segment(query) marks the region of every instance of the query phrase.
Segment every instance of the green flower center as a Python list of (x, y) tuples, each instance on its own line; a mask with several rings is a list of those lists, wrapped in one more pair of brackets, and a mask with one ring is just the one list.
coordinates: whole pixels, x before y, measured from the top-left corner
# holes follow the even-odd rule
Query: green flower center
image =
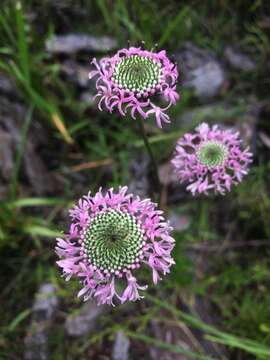
[(91, 264), (95, 265), (101, 270), (106, 270), (110, 272), (120, 271), (126, 268), (137, 262), (143, 245), (143, 232), (136, 220), (134, 216), (124, 212), (116, 210), (108, 210), (108, 211), (98, 214), (91, 222), (84, 235), (84, 239), (83, 243), (86, 255)]
[(202, 144), (197, 152), (197, 156), (200, 162), (204, 165), (208, 167), (222, 166), (226, 160), (228, 156), (228, 151), (226, 147), (221, 143), (214, 141), (209, 141)]
[(118, 86), (126, 90), (134, 92), (141, 92), (148, 91), (155, 88), (159, 84), (162, 75), (161, 64), (150, 58), (137, 55), (133, 55), (128, 57), (124, 57), (115, 67), (112, 79)]

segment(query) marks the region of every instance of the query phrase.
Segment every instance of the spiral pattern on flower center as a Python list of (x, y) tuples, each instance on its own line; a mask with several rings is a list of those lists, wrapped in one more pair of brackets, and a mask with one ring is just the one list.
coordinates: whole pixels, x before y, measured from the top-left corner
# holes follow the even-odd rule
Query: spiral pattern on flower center
[(116, 64), (113, 74), (112, 79), (118, 87), (122, 88), (129, 91), (142, 93), (145, 91), (150, 91), (155, 89), (160, 82), (162, 75), (161, 63), (156, 61), (150, 57), (146, 57), (137, 55), (131, 55), (133, 56), (124, 57), (120, 62)]
[(223, 144), (216, 141), (209, 141), (201, 144), (197, 152), (197, 158), (199, 159), (200, 163), (208, 167), (222, 166), (226, 160), (228, 156), (228, 152), (227, 148)]
[(112, 273), (126, 269), (128, 269), (139, 262), (139, 257), (142, 253), (142, 248), (144, 244), (143, 231), (137, 222), (134, 216), (122, 211), (116, 210), (109, 210), (97, 215), (90, 223), (83, 236), (83, 246), (85, 254), (90, 263), (106, 273)]

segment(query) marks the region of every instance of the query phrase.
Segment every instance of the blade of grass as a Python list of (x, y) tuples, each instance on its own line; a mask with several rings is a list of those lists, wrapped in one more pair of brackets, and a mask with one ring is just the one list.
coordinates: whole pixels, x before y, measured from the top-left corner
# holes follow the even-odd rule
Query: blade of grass
[(113, 28), (113, 23), (111, 15), (109, 11), (108, 10), (108, 4), (106, 4), (106, 0), (98, 0), (97, 2), (97, 6), (98, 6), (101, 12), (105, 22), (107, 26), (109, 31), (111, 31)]
[(13, 332), (22, 321), (28, 317), (31, 313), (31, 309), (26, 309), (17, 315), (11, 322), (8, 327), (8, 331), (11, 332)]
[(11, 44), (15, 47), (17, 43), (16, 38), (13, 33), (11, 28), (9, 25), (7, 20), (5, 19), (9, 18), (9, 14), (7, 14), (7, 11), (3, 10), (0, 13), (0, 24), (5, 32), (5, 33), (9, 40), (10, 44)]
[(57, 113), (52, 113), (51, 116), (53, 122), (56, 127), (62, 135), (64, 139), (65, 139), (67, 143), (71, 144), (74, 142), (69, 133), (63, 121)]
[(121, 0), (116, 1), (116, 6), (117, 16), (119, 19), (127, 29), (130, 35), (132, 41), (140, 41), (144, 39), (144, 37), (142, 33), (141, 32), (131, 20), (129, 14), (129, 12), (127, 8), (127, 4)]
[(21, 3), (19, 2), (18, 1), (15, 7), (15, 14), (16, 26), (17, 34), (18, 42), (17, 40), (18, 52), (18, 58), (20, 65), (22, 71), (27, 82), (30, 84), (31, 80), (30, 63), (29, 51), (28, 46), (25, 30), (25, 25), (24, 16)]
[[(153, 144), (161, 142), (170, 141), (176, 139), (177, 139), (182, 136), (185, 132), (186, 131), (183, 130), (179, 131), (173, 132), (166, 134), (155, 135), (148, 138), (150, 144)], [(138, 141), (134, 141), (133, 145), (139, 148), (144, 146), (144, 144), (143, 140), (136, 140)]]
[(33, 236), (34, 235), (45, 237), (54, 238), (63, 236), (62, 235), (62, 233), (56, 230), (52, 229), (49, 228), (45, 226), (35, 225), (28, 225), (23, 229), (25, 233), (26, 233)]
[(169, 344), (151, 337), (146, 335), (131, 331), (125, 331), (126, 335), (132, 338), (134, 338), (145, 342), (155, 346), (159, 348), (168, 350), (174, 353), (178, 353), (186, 356), (192, 358), (190, 359), (207, 360), (215, 360), (214, 358), (196, 353), (192, 351), (184, 349), (179, 346), (173, 344)]
[(188, 6), (186, 6), (180, 11), (178, 15), (177, 15), (171, 20), (169, 22), (165, 28), (165, 30), (162, 35), (159, 41), (158, 40), (159, 47), (161, 47), (167, 42), (170, 37), (172, 33), (177, 31), (177, 27), (181, 28), (182, 30), (182, 26), (181, 25), (184, 21), (189, 11), (190, 10)]
[(269, 353), (265, 353), (265, 351), (264, 350), (259, 348), (260, 347), (253, 346), (249, 346), (239, 342), (240, 341), (231, 341), (223, 339), (221, 339), (217, 337), (209, 335), (206, 335), (205, 338), (210, 341), (224, 345), (226, 345), (233, 348), (239, 348), (249, 353), (251, 353), (262, 359), (268, 360), (269, 358)]
[(10, 67), (13, 74), (17, 80), (21, 84), (28, 94), (30, 98), (41, 111), (46, 114), (50, 113), (49, 114), (52, 121), (67, 143), (71, 144), (74, 142), (69, 133), (54, 104), (51, 103), (45, 99), (33, 89), (29, 83), (28, 83), (18, 67), (16, 65), (14, 62), (10, 62)]
[(48, 206), (63, 205), (67, 203), (67, 200), (50, 198), (41, 198), (35, 197), (37, 198), (24, 198), (13, 201), (7, 203), (7, 206), (10, 208), (28, 207), (43, 206)]
[(249, 353), (256, 354), (270, 358), (270, 348), (263, 345), (252, 340), (240, 338), (236, 336), (223, 332), (193, 316), (185, 313), (171, 305), (152, 296), (146, 293), (145, 297), (158, 306), (168, 310), (177, 317), (180, 318), (192, 326), (212, 335), (217, 339), (224, 342), (224, 345), (242, 349)]

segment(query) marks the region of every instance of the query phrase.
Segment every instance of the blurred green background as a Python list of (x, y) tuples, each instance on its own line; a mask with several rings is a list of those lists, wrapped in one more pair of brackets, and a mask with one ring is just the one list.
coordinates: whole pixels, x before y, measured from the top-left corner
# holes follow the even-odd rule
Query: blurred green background
[[(98, 1), (44, 0), (26, 0), (22, 2), (2, 0), (0, 12), (0, 248), (1, 274), (0, 359), (123, 359), (230, 359), (235, 360), (270, 359), (270, 264), (269, 260), (270, 228), (270, 127), (269, 123), (270, 107), (270, 10), (268, 1), (226, 0), (221, 1), (103, 0)], [(175, 265), (170, 275), (159, 285), (148, 289), (149, 296), (140, 302), (111, 308), (97, 308), (91, 303), (84, 305), (76, 296), (79, 286), (76, 280), (65, 283), (55, 265), (55, 237), (67, 229), (69, 207), (86, 192), (113, 186), (129, 185), (130, 189), (144, 197), (151, 195), (151, 180), (149, 176), (149, 161), (135, 121), (98, 111), (94, 102), (95, 84), (88, 80), (91, 59), (109, 55), (121, 47), (140, 45), (143, 40), (147, 48), (166, 49), (170, 57), (178, 63), (180, 78), (178, 89), (182, 99), (170, 111), (171, 123), (160, 130), (152, 119), (147, 122), (146, 129), (158, 162), (162, 185), (162, 206), (175, 228), (176, 247), (174, 251)], [(177, 138), (203, 121), (233, 127), (240, 131), (244, 144), (250, 146), (254, 154), (254, 162), (249, 174), (240, 185), (225, 197), (193, 197), (185, 191), (185, 187), (176, 182), (169, 163)], [(144, 282), (152, 282), (147, 274), (140, 274)]]

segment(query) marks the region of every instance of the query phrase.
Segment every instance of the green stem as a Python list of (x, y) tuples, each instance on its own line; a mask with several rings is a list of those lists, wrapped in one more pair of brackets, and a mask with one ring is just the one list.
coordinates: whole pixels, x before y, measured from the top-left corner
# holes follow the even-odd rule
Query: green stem
[(161, 192), (161, 184), (159, 178), (158, 172), (158, 168), (157, 163), (151, 148), (145, 129), (143, 121), (140, 116), (139, 118), (138, 116), (138, 121), (141, 134), (147, 151), (149, 155), (152, 167), (154, 178), (155, 178), (156, 186), (159, 195)]

